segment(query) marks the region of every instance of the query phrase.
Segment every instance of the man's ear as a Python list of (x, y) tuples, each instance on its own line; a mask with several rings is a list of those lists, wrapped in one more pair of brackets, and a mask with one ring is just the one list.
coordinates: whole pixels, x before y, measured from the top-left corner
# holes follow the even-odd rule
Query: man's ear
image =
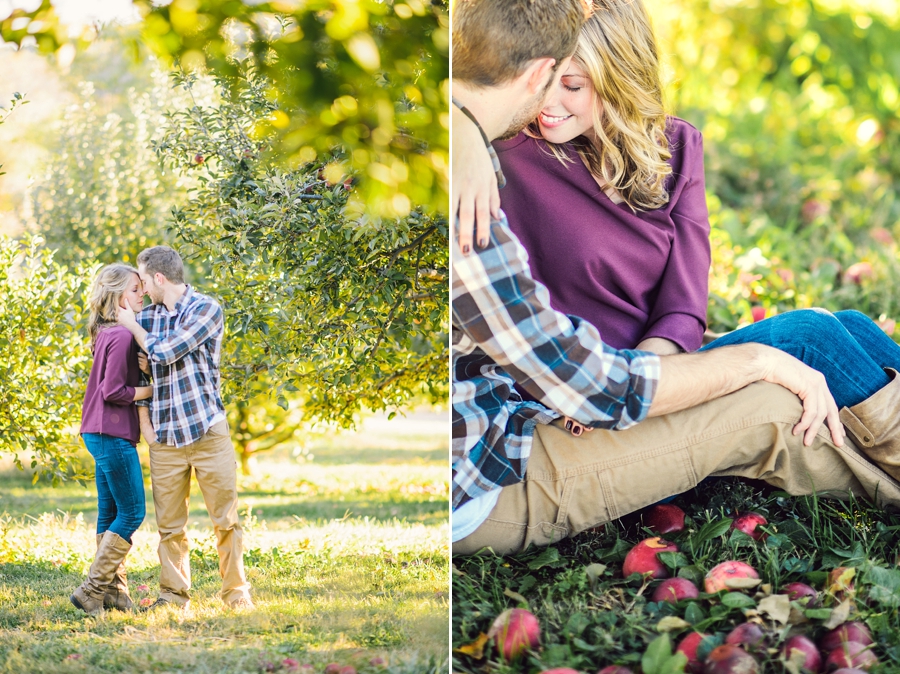
[(526, 70), (528, 92), (533, 95), (543, 91), (546, 86), (549, 79), (552, 75), (557, 60), (548, 57), (533, 59)]

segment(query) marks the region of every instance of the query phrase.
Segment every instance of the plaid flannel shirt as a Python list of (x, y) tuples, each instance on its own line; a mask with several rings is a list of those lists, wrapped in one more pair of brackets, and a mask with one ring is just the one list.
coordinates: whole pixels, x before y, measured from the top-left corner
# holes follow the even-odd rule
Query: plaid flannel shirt
[(174, 311), (170, 313), (165, 305), (149, 305), (138, 314), (138, 322), (148, 333), (145, 344), (149, 359), (153, 382), (153, 399), (137, 403), (150, 406), (152, 423), (161, 444), (181, 447), (199, 440), (217, 418), (225, 418), (225, 412), (219, 391), (220, 378), (219, 363), (225, 320), (218, 302), (188, 287), (184, 295), (177, 301)]
[[(623, 430), (646, 418), (661, 371), (658, 355), (639, 350), (616, 350), (604, 344), (596, 328), (585, 320), (566, 316), (551, 308), (548, 290), (531, 276), (526, 252), (502, 216), (501, 221), (492, 223), (489, 247), (466, 256), (454, 255), (452, 267), (452, 505), (454, 509), (473, 498), (524, 479), (536, 423), (546, 424), (564, 414), (587, 426)], [(523, 400), (513, 386), (517, 382), (544, 405)]]

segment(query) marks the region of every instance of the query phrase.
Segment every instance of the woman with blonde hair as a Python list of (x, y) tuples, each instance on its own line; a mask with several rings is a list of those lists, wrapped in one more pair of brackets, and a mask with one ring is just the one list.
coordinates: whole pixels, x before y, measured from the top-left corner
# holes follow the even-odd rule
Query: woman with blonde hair
[(81, 434), (87, 448), (95, 460), (95, 472), (98, 496), (97, 551), (87, 577), (69, 598), (73, 604), (90, 615), (97, 615), (107, 608), (129, 610), (134, 606), (128, 593), (124, 561), (132, 543), (132, 536), (144, 519), (146, 510), (142, 472), (136, 449), (140, 431), (137, 409), (133, 402), (151, 397), (152, 386), (140, 386), (139, 349), (129, 329), (117, 324), (118, 307), (138, 312), (142, 309), (143, 289), (137, 270), (125, 264), (111, 264), (101, 269), (94, 282), (89, 301), (90, 314), (88, 324), (93, 360), (83, 404)]
[[(574, 55), (531, 126), (514, 138), (494, 143), (506, 185), (502, 191), (502, 206), (511, 228), (528, 253), (531, 274), (550, 290), (551, 306), (562, 313), (585, 319), (598, 328), (605, 343), (618, 349), (640, 349), (665, 355), (701, 349), (706, 325), (710, 252), (701, 133), (687, 122), (667, 114), (661, 81), (658, 49), (649, 16), (641, 0), (594, 0), (591, 15), (582, 28)], [(820, 309), (802, 309), (781, 314), (727, 334), (702, 347), (706, 349), (749, 342), (765, 344), (787, 352), (823, 374), (838, 407), (854, 408), (886, 388), (900, 368), (900, 347), (862, 313), (855, 311), (828, 312)], [(454, 128), (454, 146), (482, 155), (479, 135), (464, 125)], [(490, 245), (479, 226), (476, 250)], [(568, 419), (565, 426), (578, 436), (584, 427)], [(888, 471), (900, 480), (899, 457)], [(466, 155), (461, 166), (473, 166), (479, 158)], [(891, 451), (900, 456), (900, 440)], [(469, 193), (464, 199), (483, 198)]]

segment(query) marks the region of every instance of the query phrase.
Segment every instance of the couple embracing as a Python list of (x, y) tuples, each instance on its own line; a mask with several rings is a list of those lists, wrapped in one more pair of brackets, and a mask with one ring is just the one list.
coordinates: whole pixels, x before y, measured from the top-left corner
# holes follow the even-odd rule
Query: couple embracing
[[(233, 608), (253, 608), (242, 560), (242, 532), (238, 517), (235, 457), (219, 389), (219, 360), (224, 328), (223, 312), (217, 302), (184, 283), (183, 262), (175, 249), (157, 245), (138, 254), (137, 269), (124, 264), (111, 264), (100, 270), (91, 290), (89, 326), (93, 361), (83, 405), (81, 435), (94, 460), (98, 496), (97, 551), (85, 581), (71, 594), (71, 603), (91, 616), (110, 608), (131, 611), (124, 561), (132, 545), (132, 536), (144, 519), (146, 511), (142, 473), (136, 447), (141, 434), (148, 443), (153, 498), (159, 534), (160, 594), (150, 609), (171, 605), (187, 609), (191, 584), (187, 527), (191, 471), (195, 472), (215, 530), (224, 603)], [(144, 294), (152, 303), (142, 309)]]

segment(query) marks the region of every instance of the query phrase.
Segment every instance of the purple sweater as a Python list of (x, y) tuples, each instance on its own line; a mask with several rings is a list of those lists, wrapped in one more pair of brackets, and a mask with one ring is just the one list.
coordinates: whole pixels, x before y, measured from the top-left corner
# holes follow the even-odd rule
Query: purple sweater
[(544, 142), (520, 134), (511, 140), (494, 142), (508, 184), (501, 192), (502, 206), (514, 231), (528, 252), (531, 271), (550, 291), (552, 307), (564, 313), (582, 317), (597, 327), (605, 343), (620, 349), (631, 349), (647, 337), (670, 339), (687, 352), (700, 348), (706, 321), (710, 253), (708, 212), (705, 199), (702, 139), (700, 132), (682, 120), (670, 117), (667, 129), (673, 172), (666, 185), (671, 199), (663, 208), (635, 213), (624, 203), (616, 205), (603, 192), (575, 152), (569, 152), (575, 161), (564, 165), (552, 155)]
[(141, 436), (137, 408), (134, 403), (135, 388), (140, 384), (140, 373), (137, 356), (139, 348), (129, 330), (121, 325), (100, 330), (94, 346), (94, 358), (83, 402), (81, 433), (100, 433), (128, 440), (135, 446)]

